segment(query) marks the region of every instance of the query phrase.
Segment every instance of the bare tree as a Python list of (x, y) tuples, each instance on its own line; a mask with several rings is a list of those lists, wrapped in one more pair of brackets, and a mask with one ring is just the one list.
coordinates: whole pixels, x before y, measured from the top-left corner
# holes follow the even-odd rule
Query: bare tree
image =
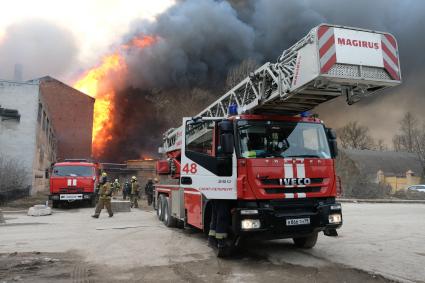
[(404, 116), (399, 122), (400, 127), (399, 130), (399, 134), (395, 135), (393, 139), (393, 145), (395, 151), (405, 151), (410, 152), (416, 154), (418, 158), (421, 163), (422, 169), (421, 175), (425, 177), (425, 124), (423, 124), (421, 128), (419, 125), (419, 121), (411, 112), (407, 112)]
[(249, 73), (253, 71), (259, 67), (258, 63), (255, 60), (251, 59), (245, 59), (237, 66), (231, 69), (230, 70), (227, 75), (226, 83), (225, 87), (226, 89), (230, 89), (234, 87), (235, 86), (249, 75)]
[(404, 116), (399, 122), (400, 127), (399, 130), (399, 134), (394, 136), (393, 141), (394, 150), (399, 151), (416, 152), (415, 146), (416, 147), (415, 143), (417, 142), (418, 138), (421, 134), (419, 128), (418, 129), (419, 122), (415, 116), (411, 112), (407, 112)]
[(370, 136), (368, 127), (360, 125), (357, 121), (351, 121), (346, 125), (341, 128), (337, 129), (337, 134), (339, 138), (342, 148), (349, 149), (374, 149), (374, 142), (372, 137)]
[(375, 144), (374, 147), (375, 150), (382, 151), (387, 151), (388, 149), (387, 145), (385, 144), (383, 139), (378, 139)]
[(395, 135), (392, 140), (393, 146), (394, 151), (402, 151), (403, 149), (402, 143), (402, 139), (400, 135)]
[(413, 136), (414, 140), (413, 141), (413, 151), (417, 156), (421, 163), (422, 171), (421, 173), (424, 178), (425, 176), (425, 124), (423, 124), (422, 128)]
[(25, 184), (27, 173), (23, 164), (19, 161), (8, 157), (4, 155), (0, 155), (0, 192), (5, 192), (5, 191), (25, 189)]

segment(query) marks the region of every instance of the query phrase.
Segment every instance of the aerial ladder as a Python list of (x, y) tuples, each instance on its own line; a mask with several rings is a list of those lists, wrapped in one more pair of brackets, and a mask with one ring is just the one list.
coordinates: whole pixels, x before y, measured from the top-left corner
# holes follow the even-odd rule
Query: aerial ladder
[[(251, 73), (247, 77), (194, 117), (228, 117), (232, 108), (237, 110), (237, 114), (278, 114), (295, 115), (310, 110), (323, 103), (341, 96), (345, 97), (349, 105), (356, 103), (362, 98), (373, 94), (381, 90), (401, 84), (401, 76), (397, 42), (392, 34), (369, 30), (326, 24), (321, 24), (313, 29), (304, 37), (282, 53), (274, 63), (268, 62)], [(164, 143), (163, 152), (178, 150), (180, 146), (181, 128), (171, 128), (164, 135)]]

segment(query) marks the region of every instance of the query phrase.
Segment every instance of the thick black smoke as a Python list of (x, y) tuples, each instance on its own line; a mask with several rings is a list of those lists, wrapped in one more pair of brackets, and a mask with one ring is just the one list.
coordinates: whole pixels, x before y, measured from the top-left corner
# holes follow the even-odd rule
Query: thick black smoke
[[(423, 94), (425, 82), (421, 77), (425, 72), (424, 62), (425, 38), (422, 30), (425, 23), (425, 2), (418, 0), (405, 1), (391, 0), (368, 1), (364, 0), (351, 1), (331, 0), (316, 1), (312, 0), (290, 0), (212, 1), (188, 0), (179, 2), (160, 15), (153, 22), (139, 21), (134, 23), (124, 42), (135, 35), (143, 34), (157, 36), (157, 43), (145, 49), (130, 49), (126, 55), (129, 68), (128, 87), (132, 89), (131, 96), (121, 94), (119, 104), (124, 108), (130, 107), (137, 108), (139, 96), (143, 96), (148, 101), (154, 101), (157, 94), (161, 93), (163, 99), (176, 99), (185, 92), (189, 92), (195, 87), (210, 91), (217, 97), (222, 94), (224, 81), (228, 70), (248, 58), (254, 59), (261, 64), (266, 61), (274, 61), (281, 52), (301, 38), (313, 27), (323, 22), (333, 24), (352, 26), (389, 32), (394, 34), (398, 40), (401, 58), (401, 67), (404, 85), (350, 107), (346, 107), (342, 101), (332, 102), (317, 109), (322, 118), (331, 126), (338, 127), (351, 120), (356, 120), (369, 126), (377, 138), (384, 138), (389, 142), (397, 127), (397, 120), (408, 110), (419, 114), (425, 102)], [(155, 141), (160, 144), (162, 131), (171, 124), (165, 118), (171, 113), (161, 113), (148, 119), (148, 115), (116, 122), (119, 128), (126, 127), (133, 129), (111, 146), (112, 152), (111, 158), (118, 158), (114, 152), (122, 152), (121, 159), (132, 158), (135, 152), (155, 152)], [(148, 107), (140, 105), (142, 111), (150, 111), (158, 114), (157, 103), (150, 103)], [(179, 120), (174, 120), (174, 126), (178, 126)], [(199, 110), (195, 106), (192, 114)], [(131, 152), (124, 149), (131, 148)]]
[(14, 65), (19, 63), (22, 67), (22, 79), (26, 80), (44, 76), (47, 74), (58, 76), (64, 75), (72, 66), (75, 61), (78, 50), (74, 37), (71, 32), (54, 24), (44, 20), (30, 20), (14, 24), (8, 27), (5, 32), (5, 37), (0, 39), (0, 78), (5, 79), (14, 79)]

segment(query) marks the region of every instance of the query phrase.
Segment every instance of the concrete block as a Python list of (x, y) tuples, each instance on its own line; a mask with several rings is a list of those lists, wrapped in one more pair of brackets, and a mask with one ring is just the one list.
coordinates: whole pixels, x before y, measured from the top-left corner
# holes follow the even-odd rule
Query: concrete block
[(129, 212), (131, 211), (130, 206), (130, 201), (122, 200), (116, 200), (112, 199), (111, 203), (112, 207), (112, 211), (115, 213), (116, 212)]
[(52, 213), (52, 211), (50, 207), (43, 205), (34, 205), (33, 207), (29, 208), (27, 215), (30, 216), (40, 216), (51, 215)]

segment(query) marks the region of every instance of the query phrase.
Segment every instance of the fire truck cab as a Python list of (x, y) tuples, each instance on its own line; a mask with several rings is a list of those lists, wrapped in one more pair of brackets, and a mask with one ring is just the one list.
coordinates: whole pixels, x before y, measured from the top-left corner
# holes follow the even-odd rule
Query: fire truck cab
[(100, 170), (99, 164), (81, 159), (69, 159), (62, 162), (58, 162), (52, 165), (50, 172), (50, 193), (49, 198), (52, 202), (54, 208), (58, 207), (60, 203), (77, 201), (82, 202), (86, 202), (93, 206), (95, 205), (95, 190), (99, 180)]

